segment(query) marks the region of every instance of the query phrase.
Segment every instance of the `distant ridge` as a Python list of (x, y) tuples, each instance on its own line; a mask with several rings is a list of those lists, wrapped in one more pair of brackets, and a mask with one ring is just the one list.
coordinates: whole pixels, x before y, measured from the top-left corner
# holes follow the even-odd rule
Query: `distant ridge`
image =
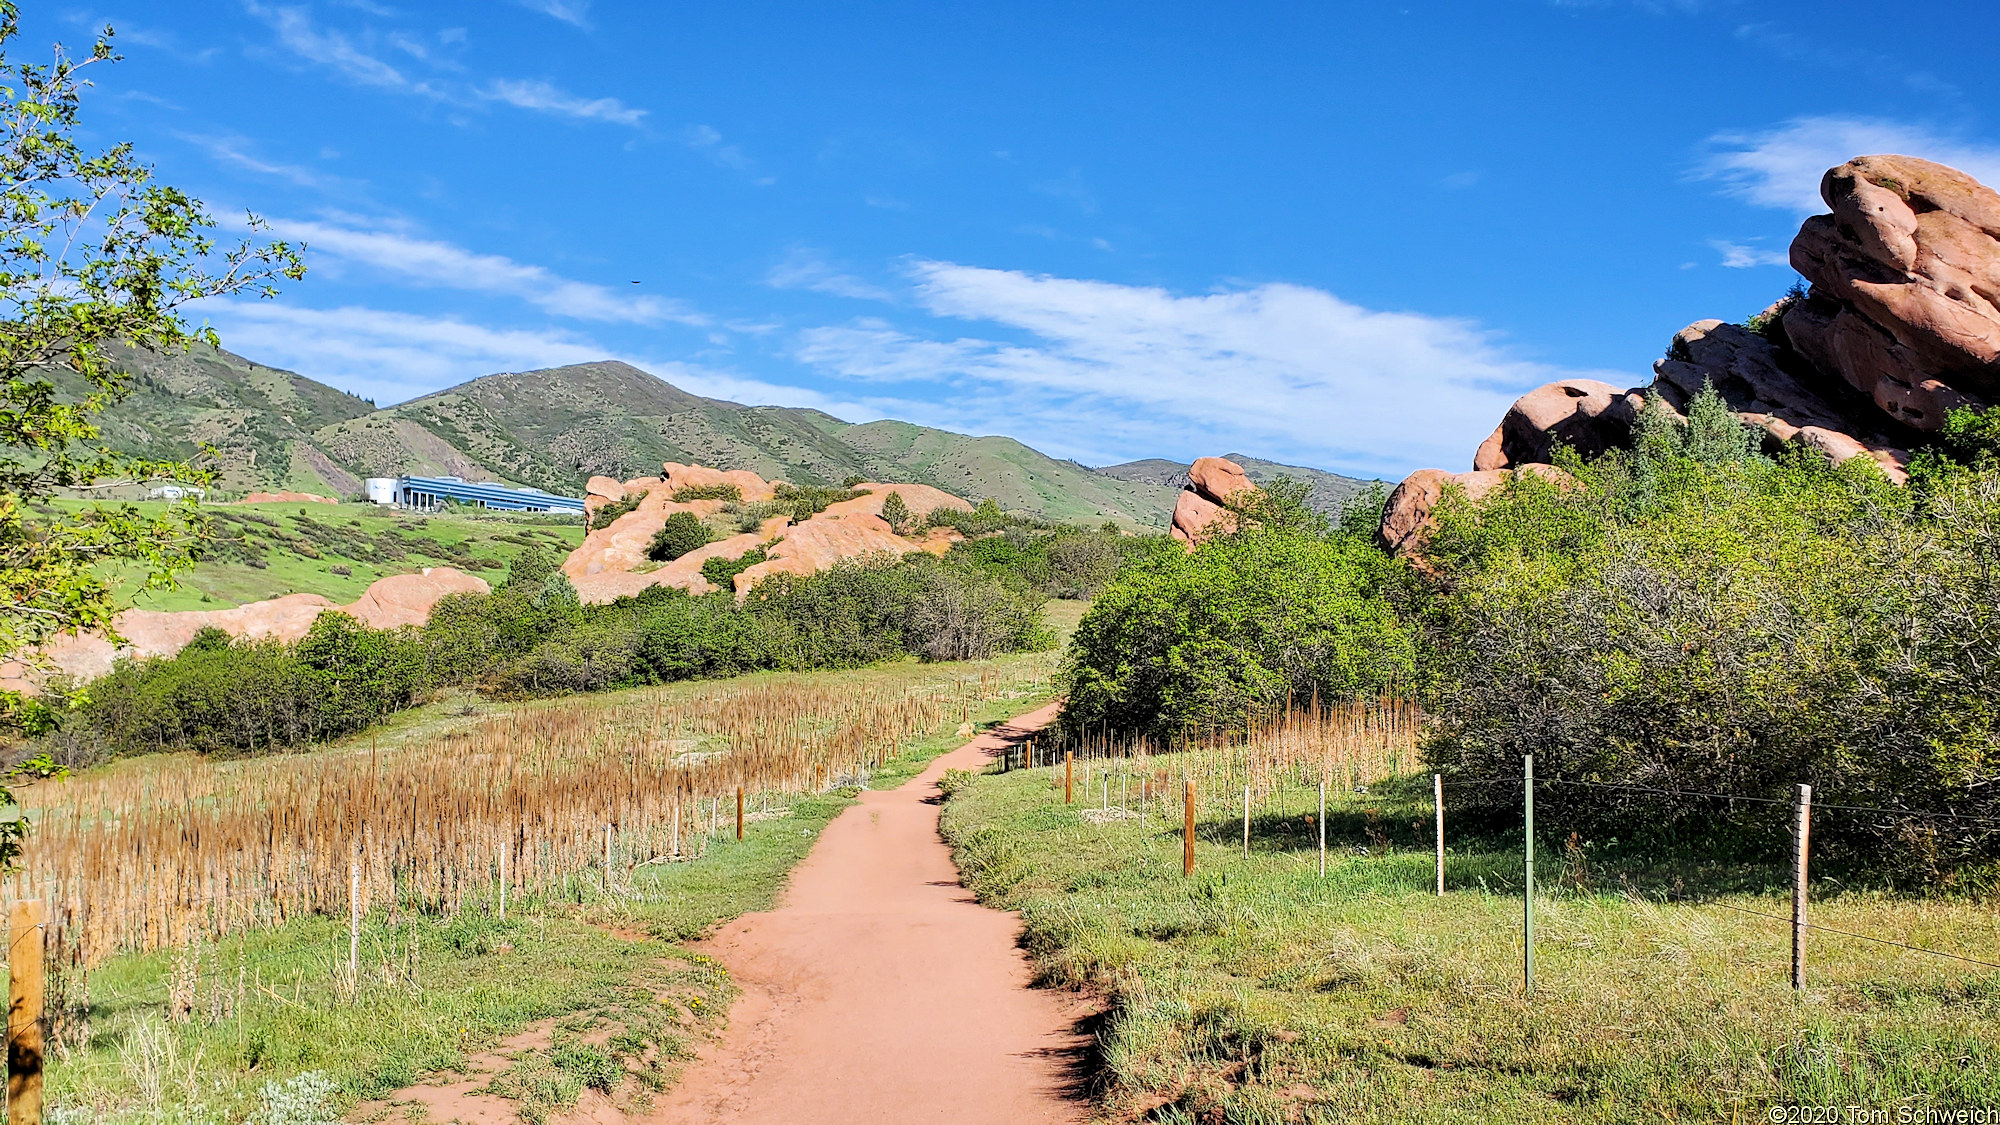
[(1065, 521), (1113, 520), (1132, 528), (1165, 530), (1178, 487), (1147, 479), (1125, 479), (1047, 456), (1009, 437), (964, 435), (894, 420), (851, 425), (817, 410), (744, 404), (694, 395), (623, 361), (602, 361), (534, 371), (489, 375), (386, 409), (294, 373), (266, 367), (226, 351), (203, 348), (176, 358), (129, 351), (120, 357), (133, 377), (133, 394), (106, 414), (104, 430), (114, 446), (161, 456), (193, 456), (200, 442), (214, 443), (222, 453), (220, 484), (226, 490), (283, 489), (352, 497), (368, 475), (447, 474), (581, 494), (585, 479), (596, 473), (623, 479), (657, 474), (664, 460), (746, 470), (803, 484), (836, 484), (850, 476), (926, 484), (975, 500), (991, 498), (1007, 509)]
[[(1349, 501), (1380, 482), (1346, 476), (1308, 467), (1289, 465), (1231, 452), (1225, 458), (1240, 465), (1252, 481), (1263, 482), (1284, 476), (1311, 486), (1306, 501), (1314, 509), (1330, 516), (1338, 516)], [(1178, 491), (1187, 483), (1190, 464), (1155, 458), (1096, 468), (1098, 474), (1129, 482), (1156, 484)]]

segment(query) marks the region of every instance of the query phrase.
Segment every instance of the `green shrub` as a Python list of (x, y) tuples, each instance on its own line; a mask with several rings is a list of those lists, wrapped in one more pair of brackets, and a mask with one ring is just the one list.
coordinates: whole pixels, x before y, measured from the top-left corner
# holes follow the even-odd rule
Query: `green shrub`
[(608, 527), (620, 517), (637, 509), (645, 494), (641, 491), (634, 491), (597, 509), (587, 520), (587, 530), (594, 530)]
[(817, 486), (800, 486), (778, 481), (774, 486), (774, 495), (780, 511), (786, 511), (794, 522), (803, 522), (822, 512), (832, 504), (854, 499), (868, 493), (851, 488), (836, 489)]
[(704, 579), (723, 590), (732, 590), (735, 576), (752, 566), (767, 560), (767, 553), (764, 547), (756, 547), (735, 560), (717, 557), (703, 561), (702, 574)]
[[(2000, 855), (2000, 825), (1926, 814), (2000, 817), (2000, 735), (1991, 701), (2000, 690), (2000, 473), (1957, 472), (1920, 491), (1894, 488), (1865, 457), (1831, 468), (1817, 452), (1797, 449), (1773, 461), (1748, 452), (1752, 437), (1690, 411), (1689, 427), (1572, 469), (1573, 487), (1524, 478), (1475, 504), (1447, 495), (1430, 542), (1424, 645), (1433, 726), (1426, 753), (1448, 779), (1519, 776), (1522, 754), (1535, 754), (1537, 776), (1557, 783), (1536, 813), (1552, 832), (1768, 850), (1798, 783), (1813, 784), (1817, 801), (1892, 810), (1881, 814), (1828, 816), (1813, 829), (1819, 854), (1919, 881), (1936, 881)], [(1520, 792), (1468, 786), (1459, 806), (1470, 824), (1518, 825)], [(1771, 805), (1562, 784), (1584, 782), (1754, 797)]]
[(657, 561), (673, 561), (709, 543), (709, 531), (691, 512), (674, 512), (668, 516), (662, 526), (653, 536), (648, 546), (647, 558)]
[(672, 495), (672, 500), (677, 503), (686, 503), (698, 500), (720, 500), (740, 502), (742, 498), (741, 486), (731, 483), (715, 483), (702, 485), (687, 485), (676, 489)]
[(881, 515), (895, 533), (899, 535), (908, 534), (913, 528), (914, 518), (906, 502), (900, 494), (891, 492), (884, 500)]
[(1255, 525), (1188, 551), (1176, 542), (1157, 540), (1106, 584), (1082, 622), (1065, 657), (1063, 680), (1070, 696), (1062, 720), (1069, 731), (1100, 727), (1165, 736), (1193, 730), (1240, 727), (1246, 716), (1319, 700), (1329, 702), (1373, 693), (1413, 680), (1414, 642), (1388, 597), (1395, 566), (1358, 533)]

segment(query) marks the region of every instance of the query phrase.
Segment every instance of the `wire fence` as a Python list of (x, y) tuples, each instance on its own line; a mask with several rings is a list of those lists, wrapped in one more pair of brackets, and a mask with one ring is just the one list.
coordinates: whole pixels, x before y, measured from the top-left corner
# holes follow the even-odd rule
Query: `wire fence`
[[(1337, 723), (1344, 728), (1338, 737), (1284, 731), (1285, 723), (1274, 723), (1262, 741), (1253, 736), (1232, 745), (1157, 745), (1144, 740), (1088, 739), (1038, 755), (1033, 745), (1013, 750), (999, 763), (1002, 769), (1038, 768), (1048, 771), (1052, 788), (1077, 805), (1084, 819), (1101, 823), (1136, 815), (1174, 819), (1184, 781), (1195, 781), (1197, 833), (1217, 841), (1236, 834), (1221, 826), (1237, 823), (1245, 855), (1267, 824), (1299, 816), (1319, 825), (1322, 873), (1325, 869), (1327, 795), (1367, 796), (1370, 784), (1418, 776), (1402, 768), (1416, 761), (1413, 727), (1367, 715), (1321, 716), (1296, 716), (1292, 726)], [(1592, 789), (1682, 802), (1719, 802), (1799, 810), (1798, 799), (1566, 778), (1514, 776), (1457, 777), (1431, 775), (1447, 809), (1451, 792), (1510, 792), (1520, 801), (1534, 790)], [(1859, 940), (1986, 969), (2000, 970), (2000, 962), (1813, 921), (1807, 913), (1805, 837), (1797, 834), (1795, 909), (1789, 916), (1732, 904), (1715, 895), (1633, 891), (1641, 897), (1693, 907), (1710, 906), (1793, 925), (1796, 937), (1811, 931)], [(1799, 834), (1820, 813), (1886, 818), (1916, 817), (1963, 825), (2000, 824), (2000, 818), (1945, 809), (1914, 809), (1811, 800), (1797, 823)], [(1439, 894), (1445, 893), (1446, 819), (1439, 807), (1431, 808), (1437, 824), (1435, 856)], [(1333, 840), (1333, 846), (1365, 854), (1388, 840), (1367, 827), (1360, 841)], [(1794, 943), (1795, 983), (1802, 982), (1804, 950)], [(1523, 870), (1524, 895), (1531, 877)]]

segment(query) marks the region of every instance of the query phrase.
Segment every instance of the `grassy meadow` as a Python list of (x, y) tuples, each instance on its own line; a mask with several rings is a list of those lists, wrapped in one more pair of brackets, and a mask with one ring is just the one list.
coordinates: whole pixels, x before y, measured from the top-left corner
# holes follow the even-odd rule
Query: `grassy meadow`
[[(219, 823), (231, 801), (292, 831), (312, 831), (311, 795), (349, 785), (344, 768), (391, 776), (399, 760), (425, 761), (521, 715), (541, 725), (560, 712), (565, 732), (586, 728), (661, 736), (628, 747), (634, 755), (659, 750), (700, 778), (738, 767), (751, 777), (745, 840), (733, 839), (733, 807), (716, 809), (713, 834), (697, 798), (677, 820), (680, 860), (659, 832), (620, 833), (608, 880), (602, 861), (552, 865), (530, 886), (518, 870), (503, 920), (490, 855), (446, 878), (370, 878), (355, 975), (349, 976), (345, 852), (318, 875), (299, 857), (277, 865), (332, 884), (278, 918), (185, 905), (172, 925), (122, 933), (175, 938), (96, 957), (84, 975), (60, 956), (49, 1074), (52, 1119), (70, 1125), (104, 1122), (320, 1121), (333, 1112), (421, 1120), (422, 1112), (379, 1100), (427, 1076), (450, 1075), (532, 1025), (547, 1030), (489, 1083), (533, 1123), (547, 1119), (594, 1087), (634, 1113), (671, 1084), (698, 1041), (720, 1027), (735, 990), (722, 969), (681, 945), (742, 912), (767, 907), (826, 822), (851, 802), (856, 785), (895, 784), (962, 739), (966, 724), (988, 725), (1046, 702), (1050, 656), (1028, 655), (970, 664), (898, 664), (811, 676), (768, 674), (527, 704), (442, 703), (405, 716), (378, 734), (311, 753), (215, 763), (185, 755), (141, 756), (29, 789), (25, 802), (36, 819), (105, 808), (105, 789), (167, 797)], [(805, 712), (793, 718), (842, 755), (855, 747), (846, 730), (908, 731), (891, 745), (869, 745), (859, 774), (841, 774), (827, 787), (780, 784), (772, 725), (757, 714), (774, 691), (848, 697), (883, 713)], [(197, 855), (192, 833), (155, 843), (160, 869), (230, 864), (224, 853)], [(891, 715), (896, 701), (956, 700), (920, 729)], [(537, 787), (568, 785), (559, 761), (512, 765)], [(369, 846), (409, 853), (423, 841), (387, 833)], [(491, 772), (496, 763), (467, 749), (460, 768)], [(90, 814), (105, 833), (135, 814)], [(704, 732), (663, 729), (692, 716), (711, 727)], [(582, 853), (594, 857), (601, 835), (584, 825)], [(455, 822), (446, 809), (430, 832), (449, 835)], [(221, 774), (205, 789), (184, 774)], [(88, 997), (87, 1016), (60, 1000)], [(461, 805), (466, 831), (476, 832), (471, 805)], [(579, 769), (619, 768), (585, 756)]]
[[(315, 593), (342, 604), (357, 599), (376, 579), (435, 566), (455, 566), (497, 585), (518, 553), (534, 543), (562, 557), (581, 543), (584, 533), (579, 519), (537, 515), (463, 512), (423, 515), (356, 503), (291, 503), (206, 505), (201, 511), (212, 521), (213, 540), (204, 547), (200, 563), (180, 576), (177, 590), (121, 589), (118, 605), (157, 611), (218, 610), (293, 593)], [(149, 517), (168, 510), (166, 502), (135, 502), (134, 506)], [(55, 507), (87, 507), (80, 501), (54, 501)]]
[[(1077, 804), (1066, 807), (1055, 770), (1037, 769), (954, 777), (943, 823), (969, 886), (989, 905), (1020, 911), (1041, 983), (1101, 990), (1109, 1005), (1098, 1032), (1100, 1112), (1108, 1119), (1184, 1122), (1410, 1121), (1574, 1122), (1767, 1120), (1773, 1105), (1948, 1109), (2000, 1105), (2000, 971), (1829, 933), (1810, 934), (1807, 991), (1789, 989), (1789, 922), (1790, 906), (1780, 840), (1767, 867), (1683, 867), (1544, 842), (1538, 864), (1537, 992), (1522, 995), (1522, 856), (1518, 841), (1449, 839), (1445, 896), (1435, 895), (1430, 777), (1383, 780), (1329, 796), (1327, 874), (1319, 875), (1314, 791), (1301, 785), (1260, 787), (1244, 855), (1240, 788), (1208, 783), (1201, 803), (1195, 876), (1182, 877), (1180, 777), (1193, 763), (1167, 753), (1128, 775), (1116, 762), (1079, 765)], [(1991, 901), (1907, 897), (1833, 885), (1815, 886), (1812, 923), (1993, 961), (2000, 946), (2000, 915)], [(1666, 904), (1658, 891), (1721, 887), (1698, 903)]]

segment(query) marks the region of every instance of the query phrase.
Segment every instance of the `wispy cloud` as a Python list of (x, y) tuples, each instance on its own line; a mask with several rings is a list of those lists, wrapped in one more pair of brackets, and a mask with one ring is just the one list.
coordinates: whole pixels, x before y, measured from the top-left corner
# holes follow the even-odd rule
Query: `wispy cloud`
[(766, 283), (776, 288), (801, 288), (854, 299), (880, 301), (892, 301), (893, 295), (883, 288), (837, 269), (816, 253), (802, 249), (796, 249), (766, 275)]
[(1426, 464), (1456, 466), (1527, 387), (1578, 374), (1593, 374), (1622, 385), (1640, 381), (1628, 373), (1579, 373), (1517, 358), (1491, 333), (1468, 321), (1366, 309), (1317, 289), (1278, 283), (1188, 297), (1157, 289), (925, 261), (911, 267), (918, 302), (938, 316), (992, 324), (995, 333), (939, 339), (917, 335), (876, 318), (803, 333), (797, 359), (835, 375), (879, 384), (925, 382), (950, 386), (950, 408), (964, 417), (989, 409), (1006, 430), (1037, 435), (1036, 445), (1099, 463), (1161, 452), (1219, 453), (1220, 445), (1268, 452), (1363, 474), (1399, 474)]
[(811, 407), (860, 421), (886, 416), (880, 407), (699, 365), (623, 354), (582, 335), (563, 331), (499, 329), (451, 317), (430, 317), (363, 307), (319, 309), (262, 301), (217, 301), (202, 307), (228, 348), (390, 406), (485, 375), (621, 358), (692, 393), (746, 403)]
[(480, 254), (446, 242), (420, 238), (401, 231), (300, 220), (276, 220), (273, 225), (284, 237), (305, 240), (311, 253), (328, 253), (409, 279), (421, 285), (513, 296), (560, 317), (603, 322), (708, 324), (708, 319), (675, 300), (625, 292), (611, 287), (564, 278), (543, 267), (522, 263), (500, 255)]
[(1989, 185), (2000, 185), (2000, 148), (1947, 137), (1922, 126), (1885, 119), (1816, 116), (1798, 118), (1764, 131), (1718, 133), (1709, 139), (1710, 154), (1697, 169), (1696, 176), (1720, 181), (1728, 193), (1756, 205), (1811, 215), (1827, 209), (1818, 194), (1824, 172), (1859, 155), (1896, 154), (1915, 156), (1956, 167)]
[(588, 98), (568, 92), (545, 81), (495, 79), (479, 90), (480, 96), (488, 100), (503, 102), (521, 108), (584, 120), (593, 120), (634, 127), (642, 124), (648, 111), (624, 105), (619, 99), (610, 97)]
[(229, 349), (257, 357), (259, 362), (289, 369), (387, 405), (497, 371), (533, 369), (607, 358), (607, 350), (589, 340), (563, 332), (490, 328), (451, 318), (435, 318), (364, 308), (313, 309), (273, 302), (232, 301), (203, 308)]
[(318, 27), (305, 8), (262, 4), (254, 0), (246, 0), (246, 9), (272, 27), (281, 45), (299, 57), (327, 67), (360, 84), (388, 89), (435, 94), (433, 89), (407, 75), (395, 66), (369, 52), (342, 31)]
[(581, 28), (589, 28), (588, 15), (591, 0), (518, 0), (522, 6)]
[(255, 142), (236, 134), (215, 136), (175, 132), (175, 136), (198, 147), (219, 163), (260, 174), (286, 180), (304, 187), (323, 187), (332, 182), (331, 178), (309, 168), (264, 160), (252, 151)]
[[(738, 144), (725, 142), (723, 135), (713, 127), (705, 124), (689, 125), (681, 131), (680, 139), (689, 149), (702, 154), (718, 166), (749, 175), (755, 172), (755, 164)], [(763, 187), (775, 182), (775, 176), (754, 177), (752, 182)]]
[(1722, 265), (1727, 268), (1750, 268), (1770, 266), (1789, 266), (1790, 260), (1788, 253), (1724, 240), (1711, 240), (1709, 245), (1722, 255)]

